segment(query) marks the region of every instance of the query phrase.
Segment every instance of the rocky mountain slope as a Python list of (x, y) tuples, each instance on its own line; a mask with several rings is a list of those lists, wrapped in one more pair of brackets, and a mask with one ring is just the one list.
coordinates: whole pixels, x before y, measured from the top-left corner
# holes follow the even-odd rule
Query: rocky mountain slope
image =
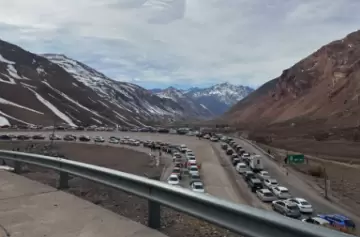
[(233, 85), (229, 83), (221, 83), (208, 88), (191, 88), (188, 90), (180, 90), (170, 87), (164, 90), (156, 89), (151, 90), (162, 98), (169, 98), (178, 101), (180, 97), (183, 103), (191, 104), (191, 107), (198, 108), (198, 110), (201, 115), (212, 116), (212, 117), (221, 115), (227, 111), (230, 107), (250, 94), (254, 90), (249, 87)]
[(360, 126), (360, 30), (348, 35), (343, 39), (332, 42), (326, 45), (288, 69), (284, 70), (281, 75), (265, 84), (246, 98), (235, 105), (224, 117), (228, 121), (236, 123), (240, 126), (249, 126), (267, 128), (275, 127), (298, 128), (306, 129), (310, 131), (315, 130), (333, 128), (356, 127)]
[[(172, 100), (183, 107), (185, 111), (188, 111), (189, 115), (190, 113), (192, 117), (202, 118), (203, 119), (210, 118), (215, 116), (215, 114), (205, 106), (203, 104), (199, 103), (194, 99), (182, 90), (179, 90), (173, 87), (169, 87), (169, 88), (163, 90), (159, 90), (156, 94), (158, 96), (165, 99), (169, 99)], [(156, 88), (155, 91), (156, 93)]]
[(61, 55), (46, 54), (41, 56), (28, 52), (17, 46), (0, 40), (0, 125), (13, 124), (38, 124), (49, 125), (62, 123), (72, 125), (99, 125), (141, 126), (145, 124), (183, 118), (189, 116), (181, 105), (169, 99), (161, 98), (138, 86), (128, 83), (113, 81), (104, 75), (81, 63)]

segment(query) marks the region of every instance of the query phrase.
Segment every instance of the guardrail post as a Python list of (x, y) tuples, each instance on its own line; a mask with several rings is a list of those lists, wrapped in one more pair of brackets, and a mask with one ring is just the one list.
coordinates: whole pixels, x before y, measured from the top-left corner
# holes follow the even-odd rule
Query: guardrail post
[(159, 229), (161, 225), (160, 218), (161, 220), (160, 208), (160, 204), (156, 202), (149, 200), (148, 201), (148, 226), (151, 228), (155, 229)]
[(14, 161), (14, 171), (16, 174), (20, 174), (22, 170), (22, 167), (21, 162), (17, 161)]
[(65, 189), (69, 188), (68, 182), (69, 178), (69, 177), (68, 173), (64, 172), (60, 172), (59, 174), (59, 178), (58, 189)]

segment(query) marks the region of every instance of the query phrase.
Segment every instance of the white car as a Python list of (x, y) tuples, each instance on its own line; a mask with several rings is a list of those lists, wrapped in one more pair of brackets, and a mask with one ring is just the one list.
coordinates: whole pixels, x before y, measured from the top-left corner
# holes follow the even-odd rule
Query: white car
[(287, 199), (291, 198), (291, 196), (287, 188), (286, 188), (282, 186), (273, 186), (271, 189), (271, 190), (274, 194), (276, 196), (280, 199)]
[(106, 140), (104, 138), (100, 136), (96, 136), (94, 139), (95, 142), (103, 142)]
[(180, 181), (178, 176), (174, 174), (171, 174), (169, 177), (167, 182), (169, 183), (167, 184), (174, 185), (179, 185)]
[(304, 199), (302, 198), (292, 198), (288, 199), (289, 202), (293, 202), (294, 203), (299, 207), (300, 211), (300, 212), (305, 213), (309, 213), (309, 214), (313, 212), (313, 208), (311, 204)]
[(110, 140), (109, 138), (109, 143), (114, 144), (118, 144), (119, 142), (119, 140), (112, 138)]
[(190, 176), (191, 175), (197, 175), (195, 174), (199, 175), (199, 171), (197, 166), (193, 165), (194, 166), (191, 166), (188, 168)]
[(192, 191), (196, 192), (203, 193), (205, 192), (204, 187), (202, 182), (193, 182), (191, 185), (191, 187)]
[(244, 163), (243, 163), (239, 162), (241, 163), (237, 163), (236, 167), (236, 171), (240, 174), (241, 174), (248, 170), (247, 165)]
[(210, 140), (214, 142), (216, 142), (220, 140), (216, 137), (211, 137)]
[(274, 186), (278, 186), (278, 183), (276, 179), (265, 179), (263, 183), (265, 184), (263, 185), (270, 189), (271, 188)]
[(186, 157), (189, 161), (190, 158), (194, 158), (195, 160), (195, 155), (191, 153), (187, 153), (186, 156)]
[(261, 201), (266, 202), (271, 202), (275, 200), (276, 200), (276, 198), (272, 192), (268, 189), (258, 189), (256, 192), (256, 194)]
[(257, 175), (260, 180), (269, 179), (270, 177), (269, 173), (266, 171), (260, 171)]
[(310, 217), (308, 218), (302, 219), (302, 222), (304, 222), (308, 223), (322, 226), (327, 227), (331, 226), (330, 222), (322, 218), (318, 217)]

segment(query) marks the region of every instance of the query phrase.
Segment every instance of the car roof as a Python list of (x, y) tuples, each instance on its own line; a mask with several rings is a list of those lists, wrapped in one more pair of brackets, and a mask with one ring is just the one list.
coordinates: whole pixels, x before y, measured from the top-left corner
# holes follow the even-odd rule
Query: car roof
[(197, 185), (195, 184), (199, 185), (203, 185), (203, 183), (199, 181), (195, 182), (193, 182), (193, 185)]
[(176, 174), (172, 174), (168, 177), (174, 177), (178, 178), (178, 175)]
[(308, 201), (302, 198), (292, 198), (300, 202), (306, 202)]
[(317, 221), (321, 224), (328, 224), (330, 223), (326, 220), (322, 218), (318, 217), (311, 217), (312, 219)]
[(260, 189), (262, 192), (266, 193), (270, 193), (272, 192), (268, 189)]
[(282, 186), (278, 186), (277, 188), (282, 191), (286, 191), (284, 190), (288, 191), (288, 189), (287, 188)]
[(252, 178), (251, 181), (254, 182), (260, 182), (261, 184), (261, 181), (260, 180), (256, 178)]
[(343, 215), (339, 214), (328, 214), (326, 215), (322, 215), (325, 216), (334, 217), (340, 219), (344, 221), (345, 220), (349, 220), (351, 219)]

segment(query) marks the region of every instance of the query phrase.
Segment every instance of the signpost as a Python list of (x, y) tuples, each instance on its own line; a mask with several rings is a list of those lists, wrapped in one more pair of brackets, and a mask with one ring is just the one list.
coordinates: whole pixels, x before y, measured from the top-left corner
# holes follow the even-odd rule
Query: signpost
[(304, 155), (302, 154), (290, 154), (292, 155), (287, 155), (287, 162), (290, 164), (303, 164), (305, 159), (304, 160)]

